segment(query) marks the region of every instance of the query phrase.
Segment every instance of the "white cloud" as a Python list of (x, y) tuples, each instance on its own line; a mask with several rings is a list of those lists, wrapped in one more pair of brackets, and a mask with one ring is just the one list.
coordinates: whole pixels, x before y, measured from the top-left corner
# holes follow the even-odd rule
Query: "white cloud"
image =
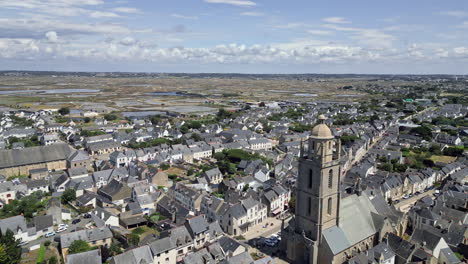
[(124, 13), (135, 14), (141, 13), (141, 11), (139, 9), (130, 7), (116, 7), (118, 8), (113, 8), (112, 11), (120, 13)]
[(310, 34), (317, 35), (332, 35), (335, 33), (331, 31), (321, 30), (307, 30), (306, 32)]
[(252, 1), (246, 0), (205, 0), (203, 1), (207, 3), (222, 4), (226, 4), (238, 6), (247, 7), (252, 6), (256, 6), (256, 3)]
[(393, 43), (396, 39), (394, 36), (384, 32), (383, 30), (375, 29), (359, 28), (351, 27), (347, 27), (334, 24), (326, 24), (322, 27), (339, 31), (348, 32), (351, 34), (351, 38), (361, 43), (369, 46), (375, 48), (392, 48)]
[(58, 40), (58, 36), (56, 32), (54, 31), (50, 31), (45, 34), (45, 35), (48, 41), (53, 42), (57, 42)]
[(119, 42), (121, 45), (128, 46), (134, 45), (136, 42), (136, 40), (134, 38), (130, 37), (126, 37)]
[(97, 11), (93, 11), (91, 12), (90, 12), (89, 16), (93, 18), (110, 18), (121, 17), (118, 14), (110, 12)]
[(293, 29), (302, 27), (306, 26), (306, 24), (298, 22), (293, 22), (295, 23), (288, 23), (281, 25), (274, 26), (274, 28), (283, 29)]
[(322, 20), (328, 23), (341, 24), (347, 24), (352, 22), (349, 21), (345, 19), (347, 18), (341, 17), (327, 17)]
[(462, 11), (444, 11), (439, 13), (442, 15), (451, 16), (453, 17), (460, 18), (466, 17), (468, 16), (468, 12)]
[(265, 14), (261, 12), (244, 12), (240, 13), (241, 16), (245, 16), (258, 17), (264, 16)]
[(200, 18), (197, 16), (189, 16), (173, 13), (175, 14), (171, 14), (171, 17), (179, 18), (183, 19), (192, 20), (197, 20)]

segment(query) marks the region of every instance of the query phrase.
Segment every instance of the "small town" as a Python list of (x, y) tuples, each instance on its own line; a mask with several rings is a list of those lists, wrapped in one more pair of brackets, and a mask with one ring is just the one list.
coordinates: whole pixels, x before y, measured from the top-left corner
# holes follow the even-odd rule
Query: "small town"
[(214, 114), (183, 114), (148, 111), (124, 113), (103, 107), (94, 109), (55, 108), (36, 110), (22, 109), (22, 105), (2, 111), (0, 125), (1, 144), (0, 157), (0, 241), (7, 258), (21, 259), (21, 263), (120, 264), (133, 263), (340, 263), (461, 263), (467, 258), (468, 144), (467, 98), (444, 95), (447, 91), (456, 92), (457, 85), (447, 81), (443, 92), (407, 92), (404, 87), (395, 89), (397, 95), (387, 100), (371, 99), (359, 102), (307, 101), (230, 101), (230, 107), (220, 109)]
[(319, 1), (223, 0), (0, 0), (0, 264), (459, 264), (468, 263), (468, 0)]

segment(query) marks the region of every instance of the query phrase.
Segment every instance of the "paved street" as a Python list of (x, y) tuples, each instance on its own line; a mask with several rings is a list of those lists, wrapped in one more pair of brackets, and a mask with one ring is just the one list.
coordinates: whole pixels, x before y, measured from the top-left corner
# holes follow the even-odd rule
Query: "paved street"
[[(82, 221), (75, 225), (70, 223), (78, 217), (74, 217), (68, 224), (69, 226), (67, 230), (59, 233), (56, 233), (56, 235), (48, 238), (42, 237), (36, 240), (32, 241), (22, 247), (25, 248), (30, 248), (36, 245), (41, 245), (39, 244), (43, 243), (48, 240), (54, 242), (60, 235), (64, 234), (77, 231), (79, 230), (86, 229), (85, 225), (89, 223), (93, 220), (91, 219), (85, 219), (82, 217), (80, 217), (81, 220)], [(56, 231), (57, 227), (54, 227), (54, 231)]]
[[(246, 239), (247, 240), (249, 240), (253, 238), (264, 237), (268, 237), (273, 234), (279, 232), (281, 228), (281, 220), (275, 219), (277, 218), (268, 217), (265, 222), (258, 225), (253, 228), (243, 235)], [(268, 223), (268, 227), (264, 228), (265, 223)], [(273, 225), (270, 224), (273, 223)]]
[(401, 200), (399, 203), (395, 204), (396, 209), (397, 209), (403, 212), (408, 212), (414, 204), (415, 203), (420, 199), (426, 196), (432, 196), (435, 190), (433, 189), (428, 191), (412, 197), (407, 199)]

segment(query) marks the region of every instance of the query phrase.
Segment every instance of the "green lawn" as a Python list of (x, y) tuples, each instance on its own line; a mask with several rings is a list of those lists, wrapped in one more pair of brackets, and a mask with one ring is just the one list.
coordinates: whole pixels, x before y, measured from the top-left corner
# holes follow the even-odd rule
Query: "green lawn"
[(36, 263), (41, 264), (43, 263), (44, 258), (46, 249), (45, 248), (44, 244), (41, 244), (40, 246), (39, 253)]

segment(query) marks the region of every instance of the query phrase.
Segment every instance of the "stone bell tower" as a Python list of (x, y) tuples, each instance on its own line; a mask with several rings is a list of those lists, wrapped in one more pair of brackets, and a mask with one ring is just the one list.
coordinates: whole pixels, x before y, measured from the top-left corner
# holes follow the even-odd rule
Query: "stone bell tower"
[[(335, 139), (330, 129), (325, 123), (326, 118), (321, 114), (319, 117), (319, 124), (314, 127), (308, 140), (308, 150), (305, 152), (302, 146), (299, 161), (296, 201), (295, 217), (290, 224), (289, 232), (294, 232), (296, 237), (293, 248), (287, 248), (288, 258), (297, 263), (317, 263), (318, 248), (322, 239), (322, 231), (333, 226), (338, 225), (340, 196), (339, 190), (341, 170), (340, 162), (341, 152), (341, 144), (339, 139)], [(288, 256), (292, 253), (293, 256)]]

